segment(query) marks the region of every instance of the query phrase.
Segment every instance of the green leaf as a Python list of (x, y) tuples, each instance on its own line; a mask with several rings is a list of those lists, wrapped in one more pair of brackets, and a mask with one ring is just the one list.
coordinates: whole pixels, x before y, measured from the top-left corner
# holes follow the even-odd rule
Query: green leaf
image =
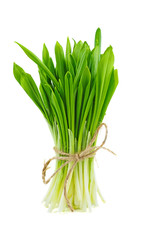
[(95, 101), (94, 108), (93, 119), (91, 127), (91, 132), (93, 132), (96, 130), (98, 122), (100, 115), (101, 110), (105, 99), (108, 87), (111, 76), (112, 71), (114, 62), (114, 57), (111, 45), (105, 52), (102, 56), (98, 65), (98, 69), (96, 79), (96, 88)]
[(81, 118), (80, 125), (81, 125), (83, 118), (86, 107), (86, 106), (90, 93), (91, 77), (90, 71), (89, 71), (88, 67), (87, 67), (82, 76), (82, 79), (84, 75), (84, 78), (89, 79), (85, 82), (89, 84), (86, 85), (85, 83), (85, 85), (83, 84), (84, 93), (83, 102), (81, 113)]
[(67, 38), (66, 51), (66, 59), (68, 55), (71, 54), (71, 46), (69, 38)]
[(14, 63), (13, 67), (13, 71), (15, 79), (18, 81), (21, 86), (25, 91), (28, 95), (33, 101), (43, 114), (47, 118), (45, 110), (40, 94), (36, 85), (32, 77), (24, 71), (21, 67)]
[(80, 81), (77, 92), (77, 96), (76, 107), (76, 138), (78, 135), (79, 124), (80, 118), (80, 114), (83, 102), (82, 98), (83, 96), (83, 89), (81, 81)]
[(48, 67), (49, 67), (49, 60), (50, 58), (48, 50), (45, 44), (43, 46), (42, 56), (42, 60), (44, 64)]
[(87, 59), (89, 51), (88, 49), (84, 51), (78, 66), (77, 69), (76, 75), (74, 81), (74, 88), (75, 88), (77, 87), (81, 76), (84, 70), (87, 65)]
[(48, 68), (54, 76), (56, 79), (56, 72), (52, 58), (49, 56), (49, 52), (45, 44), (43, 46), (42, 56), (42, 60), (43, 62)]
[[(51, 97), (51, 105), (53, 108), (54, 113), (57, 121), (59, 125), (59, 129), (61, 132), (63, 145), (65, 148), (65, 141), (66, 143), (65, 139), (66, 141), (65, 136), (65, 130), (63, 118), (62, 113), (60, 106), (60, 105), (56, 96), (54, 92), (52, 92)], [(63, 150), (65, 150), (64, 148)]]
[(70, 74), (68, 71), (65, 76), (65, 97), (66, 107), (66, 111), (68, 123), (69, 128), (71, 131), (71, 110), (70, 95), (70, 87), (69, 89), (70, 83), (69, 84), (70, 78)]
[(89, 113), (87, 119), (87, 126), (86, 127), (89, 132), (90, 132), (91, 121), (92, 122), (93, 121), (92, 117), (93, 119), (93, 112), (94, 100), (92, 105), (91, 105)]
[(81, 148), (82, 140), (83, 131), (85, 124), (85, 122), (87, 118), (89, 111), (91, 107), (92, 104), (93, 106), (93, 101), (95, 94), (95, 86), (93, 86), (93, 87), (90, 94), (86, 107), (83, 118), (82, 123), (80, 127), (78, 139), (78, 150), (82, 149)]
[(68, 56), (68, 70), (71, 74), (74, 79), (75, 76), (76, 66), (75, 61), (72, 55), (70, 53)]
[(46, 93), (44, 89), (42, 84), (40, 84), (39, 88), (43, 101), (46, 111), (49, 117), (50, 111), (49, 101)]
[(63, 131), (59, 117), (56, 108), (55, 110), (55, 105), (52, 103), (54, 103), (53, 94), (53, 92), (50, 99), (51, 105), (51, 107), (55, 117), (55, 121), (56, 121), (58, 127), (59, 139), (57, 141), (59, 140), (60, 141), (59, 144), (60, 150), (64, 150), (63, 149), (62, 145), (63, 146), (65, 142), (64, 143), (64, 139), (62, 131)]
[(89, 70), (88, 66), (86, 66), (81, 76), (81, 77), (80, 81), (83, 87), (83, 89), (86, 89), (86, 87), (91, 80), (91, 74)]
[(61, 80), (63, 85), (64, 82), (64, 78), (66, 71), (66, 67), (64, 55), (63, 49), (61, 45), (57, 42), (56, 41), (55, 50), (56, 64), (56, 68), (58, 76)]
[(84, 42), (79, 52), (77, 59), (77, 63), (76, 64), (77, 68), (78, 68), (80, 61), (82, 57), (85, 52), (88, 52), (87, 58), (88, 56), (90, 51), (89, 44), (88, 46), (87, 42)]
[(81, 41), (77, 42), (79, 43), (74, 42), (73, 53), (72, 54), (75, 60), (76, 63), (78, 61), (78, 57), (81, 49), (83, 45), (83, 42)]
[(89, 66), (91, 73), (93, 81), (92, 81), (93, 83), (96, 77), (98, 67), (99, 59), (99, 46), (96, 46), (92, 51), (90, 56), (89, 65)]
[(97, 45), (98, 49), (98, 56), (100, 60), (101, 46), (101, 31), (99, 27), (96, 31), (95, 36), (95, 48)]
[(64, 102), (63, 102), (61, 97), (57, 90), (55, 88), (55, 92), (54, 90), (56, 98), (59, 105), (63, 120), (64, 130), (65, 128), (64, 133), (65, 137), (66, 147), (65, 151), (68, 151), (68, 129), (67, 118), (65, 108)]
[(62, 85), (62, 82), (59, 78), (59, 92), (64, 102), (65, 96), (64, 83)]
[(103, 106), (100, 117), (99, 122), (100, 123), (102, 122), (106, 111), (110, 101), (115, 91), (118, 84), (118, 73), (117, 69), (115, 70), (113, 70), (112, 73), (111, 78), (108, 89), (107, 93)]
[(14, 42), (18, 44), (29, 58), (39, 66), (39, 68), (41, 68), (46, 74), (53, 82), (53, 83), (57, 88), (58, 89), (59, 89), (59, 85), (57, 80), (54, 76), (42, 61), (33, 53), (25, 47), (22, 45), (16, 42)]
[(73, 80), (72, 76), (68, 71), (69, 86), (70, 91), (69, 93), (70, 101), (71, 117), (71, 130), (74, 136), (75, 130), (75, 104), (76, 90), (74, 88)]
[(53, 112), (51, 108), (50, 101), (52, 91), (53, 91), (49, 84), (44, 82), (41, 82), (39, 88), (42, 98), (46, 111), (48, 115), (48, 117), (52, 126), (53, 123), (54, 121), (54, 116)]
[(51, 72), (55, 77), (56, 79), (56, 70), (54, 66), (54, 64), (52, 58), (50, 58), (49, 61), (49, 66), (48, 67)]
[(69, 65), (70, 63), (69, 64), (70, 58), (69, 60), (71, 53), (71, 46), (69, 38), (67, 38), (66, 51), (66, 70), (69, 70)]

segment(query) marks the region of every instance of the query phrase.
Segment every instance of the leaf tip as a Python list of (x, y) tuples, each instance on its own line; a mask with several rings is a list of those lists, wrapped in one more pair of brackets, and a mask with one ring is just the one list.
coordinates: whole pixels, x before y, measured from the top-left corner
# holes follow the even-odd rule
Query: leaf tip
[(13, 42), (20, 46), (22, 45), (16, 41)]
[(101, 33), (101, 30), (99, 26), (96, 31), (96, 33)]

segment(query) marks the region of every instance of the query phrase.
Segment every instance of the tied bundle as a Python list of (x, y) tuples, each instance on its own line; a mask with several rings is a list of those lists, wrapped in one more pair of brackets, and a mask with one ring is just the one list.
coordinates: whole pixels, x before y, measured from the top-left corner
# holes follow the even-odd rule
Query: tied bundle
[[(76, 165), (79, 161), (83, 161), (83, 160), (95, 157), (96, 152), (100, 149), (102, 148), (109, 151), (110, 152), (115, 155), (115, 153), (107, 148), (103, 147), (106, 141), (108, 132), (107, 127), (108, 126), (104, 123), (102, 123), (97, 129), (93, 137), (90, 142), (87, 146), (85, 150), (84, 150), (79, 153), (69, 154), (61, 151), (54, 147), (55, 152), (61, 156), (50, 158), (44, 165), (42, 172), (42, 178), (44, 183), (47, 184), (48, 184), (51, 179), (64, 167), (71, 162), (73, 162), (73, 164), (69, 171), (64, 183), (64, 196), (66, 200), (66, 202), (70, 210), (73, 212), (74, 210), (67, 196), (66, 189), (67, 182), (69, 178), (70, 175), (74, 169)], [(65, 161), (65, 163), (61, 165), (61, 167), (56, 170), (50, 177), (47, 181), (45, 178), (47, 169), (48, 169), (48, 166), (52, 160), (56, 160), (56, 159)], [(103, 125), (104, 127), (105, 125), (105, 130), (106, 130), (104, 139), (100, 146), (92, 146), (95, 141), (96, 141), (99, 131)]]
[[(101, 30), (98, 28), (95, 35), (94, 48), (91, 50), (87, 42), (77, 41), (74, 40), (73, 50), (69, 38), (67, 38), (66, 50), (65, 53), (61, 45), (57, 41), (55, 47), (55, 53), (56, 65), (53, 61), (45, 44), (43, 45), (42, 61), (32, 52), (22, 45), (17, 43), (25, 53), (33, 62), (37, 64), (40, 78), (40, 84), (38, 88), (32, 76), (24, 71), (21, 67), (14, 63), (13, 68), (14, 76), (21, 86), (36, 105), (42, 113), (47, 122), (55, 144), (55, 151), (58, 155), (50, 159), (44, 165), (42, 175), (44, 183), (48, 183), (51, 180), (49, 189), (44, 199), (45, 206), (51, 211), (57, 208), (61, 211), (72, 210), (77, 210), (86, 211), (87, 209), (91, 210), (92, 206), (97, 206), (97, 193), (103, 201), (103, 199), (96, 181), (94, 167), (94, 158), (97, 151), (104, 146), (107, 136), (107, 126), (102, 122), (104, 118), (107, 108), (118, 84), (118, 74), (116, 69), (114, 69), (114, 56), (112, 47), (110, 45), (102, 55), (101, 53)], [(52, 160), (56, 160), (56, 165), (54, 174), (47, 180), (45, 180), (46, 173), (49, 164)], [(97, 147), (96, 142), (99, 130), (104, 125), (106, 129), (105, 138), (101, 145)]]

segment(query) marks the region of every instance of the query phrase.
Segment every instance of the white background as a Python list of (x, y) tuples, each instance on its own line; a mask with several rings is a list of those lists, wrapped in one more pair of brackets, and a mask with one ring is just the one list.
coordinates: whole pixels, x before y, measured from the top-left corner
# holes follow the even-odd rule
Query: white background
[[(160, 58), (160, 13), (159, 1), (136, 0), (132, 1), (101, 1), (70, 1), (32, 1), (9, 1), (5, 0), (0, 3), (0, 129), (0, 222), (0, 239), (24, 239), (95, 239), (122, 240), (160, 239), (160, 151), (159, 147), (160, 141)], [(41, 201), (48, 187), (42, 184), (41, 173), (44, 160), (53, 155), (53, 142), (46, 123), (41, 114), (21, 88), (13, 77), (12, 68), (14, 61), (32, 74), (38, 84), (38, 77), (37, 68), (13, 41), (17, 41), (34, 51), (40, 58), (43, 43), (45, 42), (53, 57), (54, 45), (57, 40), (65, 47), (67, 36), (76, 40), (86, 40), (93, 48), (94, 34), (98, 26), (102, 31), (102, 50), (112, 44), (115, 56), (115, 65), (119, 72), (119, 85), (111, 102), (104, 120), (110, 129), (106, 146), (118, 153), (116, 158), (103, 150), (97, 154), (99, 168), (96, 167), (97, 178), (102, 192), (106, 200), (106, 205), (99, 202), (99, 206), (90, 213), (48, 213)]]

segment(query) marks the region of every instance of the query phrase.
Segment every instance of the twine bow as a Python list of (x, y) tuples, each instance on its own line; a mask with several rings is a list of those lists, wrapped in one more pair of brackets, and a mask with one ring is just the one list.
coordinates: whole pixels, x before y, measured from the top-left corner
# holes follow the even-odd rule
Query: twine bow
[[(64, 184), (64, 196), (66, 200), (68, 206), (71, 211), (73, 212), (74, 210), (67, 196), (66, 185), (67, 187), (67, 182), (77, 163), (84, 160), (85, 159), (91, 158), (95, 156), (97, 151), (102, 148), (110, 152), (115, 155), (116, 154), (107, 148), (103, 147), (107, 139), (108, 131), (107, 125), (105, 123), (101, 123), (103, 124), (100, 124), (95, 133), (93, 137), (86, 148), (83, 150), (81, 152), (72, 154), (64, 152), (59, 150), (55, 147), (53, 148), (55, 152), (62, 156), (56, 156), (52, 158), (49, 159), (44, 165), (42, 172), (42, 177), (44, 184), (48, 184), (51, 179), (65, 166), (71, 162), (73, 162), (73, 164), (67, 174)], [(60, 166), (49, 178), (48, 180), (45, 179), (46, 175), (46, 172), (48, 168), (48, 166), (52, 160), (62, 160), (66, 162)], [(105, 129), (105, 136), (103, 141), (100, 146), (92, 146), (96, 139), (100, 130), (104, 125)]]

